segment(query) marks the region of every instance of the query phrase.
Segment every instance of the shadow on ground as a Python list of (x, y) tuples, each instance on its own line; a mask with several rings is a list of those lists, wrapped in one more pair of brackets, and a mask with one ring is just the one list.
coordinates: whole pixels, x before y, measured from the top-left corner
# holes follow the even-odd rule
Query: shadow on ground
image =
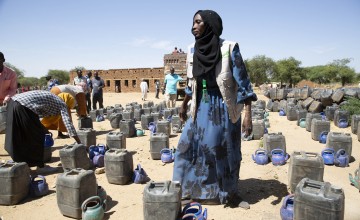
[(273, 196), (277, 198), (270, 203), (274, 205), (275, 205), (280, 203), (285, 196), (289, 194), (287, 189), (287, 185), (278, 181), (278, 180), (273, 179), (269, 180), (264, 180), (252, 178), (248, 179), (242, 180), (240, 180), (238, 184), (238, 188), (240, 193), (240, 196), (251, 205), (251, 204), (255, 204), (260, 201), (269, 197)]

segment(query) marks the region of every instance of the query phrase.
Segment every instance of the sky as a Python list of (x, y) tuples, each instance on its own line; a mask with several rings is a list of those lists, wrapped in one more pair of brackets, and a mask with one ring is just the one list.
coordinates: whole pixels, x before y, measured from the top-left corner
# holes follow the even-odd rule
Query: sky
[(185, 51), (194, 40), (191, 30), (194, 13), (201, 9), (210, 9), (215, 11), (222, 17), (224, 30), (221, 38), (238, 42), (244, 59), (250, 59), (258, 55), (264, 55), (276, 61), (292, 57), (302, 62), (301, 67), (321, 65), (325, 65), (337, 59), (351, 58), (350, 67), (360, 73), (360, 0), (354, 0), (220, 0), (180, 0), (176, 1), (154, 0), (143, 1), (95, 0), (0, 0), (0, 51), (4, 53), (7, 62), (24, 71), (26, 77), (39, 77), (47, 75), (49, 69), (70, 71), (76, 67), (104, 70), (111, 69), (163, 67), (163, 54), (171, 53), (175, 46)]

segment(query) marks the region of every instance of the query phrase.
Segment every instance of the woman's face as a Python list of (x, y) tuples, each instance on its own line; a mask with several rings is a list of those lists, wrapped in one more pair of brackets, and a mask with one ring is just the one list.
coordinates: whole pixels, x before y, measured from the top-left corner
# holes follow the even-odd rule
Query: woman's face
[(193, 23), (192, 32), (195, 37), (199, 37), (204, 33), (205, 29), (205, 24), (200, 15), (201, 14), (196, 14), (194, 18)]

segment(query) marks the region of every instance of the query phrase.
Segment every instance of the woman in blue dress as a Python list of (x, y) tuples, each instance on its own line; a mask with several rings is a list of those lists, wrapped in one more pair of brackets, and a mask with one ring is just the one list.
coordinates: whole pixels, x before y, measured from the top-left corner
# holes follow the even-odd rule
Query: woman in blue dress
[[(219, 38), (222, 32), (222, 19), (216, 12), (209, 10), (201, 10), (195, 13), (193, 20), (192, 32), (195, 37), (195, 44), (189, 46), (187, 61), (187, 71), (188, 85), (186, 89), (186, 95), (181, 107), (179, 115), (182, 120), (187, 120), (176, 150), (173, 177), (173, 181), (180, 181), (182, 188), (182, 198), (200, 201), (208, 201), (225, 204), (230, 204), (239, 201), (237, 184), (239, 176), (241, 158), (241, 128), (246, 135), (250, 135), (252, 130), (251, 111), (251, 101), (256, 101), (257, 97), (253, 90), (237, 43)], [(190, 110), (191, 118), (187, 119), (188, 101), (191, 101)], [(245, 110), (244, 119), (241, 127), (241, 111)]]

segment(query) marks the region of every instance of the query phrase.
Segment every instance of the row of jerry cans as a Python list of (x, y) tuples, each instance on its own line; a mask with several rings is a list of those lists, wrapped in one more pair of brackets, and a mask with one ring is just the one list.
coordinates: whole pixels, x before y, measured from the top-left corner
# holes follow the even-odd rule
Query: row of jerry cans
[(328, 182), (319, 181), (308, 178), (303, 178), (297, 185), (294, 193), (287, 196), (283, 199), (283, 203), (280, 209), (280, 215), (282, 220), (291, 220), (293, 219), (298, 220), (302, 219), (311, 220), (340, 220), (344, 219), (345, 209), (345, 195), (343, 189)]

